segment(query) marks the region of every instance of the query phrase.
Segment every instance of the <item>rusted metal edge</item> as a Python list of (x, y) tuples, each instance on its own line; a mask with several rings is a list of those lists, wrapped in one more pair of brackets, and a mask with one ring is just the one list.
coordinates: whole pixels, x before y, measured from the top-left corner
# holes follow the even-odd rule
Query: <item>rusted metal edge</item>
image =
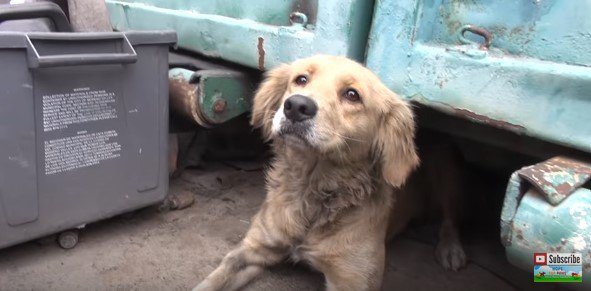
[(197, 84), (194, 84), (185, 79), (183, 75), (179, 74), (169, 78), (169, 96), (171, 112), (181, 115), (185, 118), (195, 122), (202, 127), (212, 127), (201, 114), (200, 103), (198, 102), (199, 88)]
[(561, 202), (577, 189), (591, 179), (591, 164), (561, 156), (558, 156), (537, 164), (519, 170), (519, 176), (528, 181), (539, 190), (552, 205), (557, 205)]
[(515, 124), (505, 121), (493, 119), (484, 115), (481, 115), (465, 109), (453, 108), (452, 106), (453, 113), (454, 115), (478, 122), (496, 127), (521, 133), (526, 131), (526, 128), (520, 125)]
[(264, 38), (262, 37), (258, 37), (257, 51), (258, 53), (258, 69), (262, 71), (266, 70), (265, 69), (265, 55), (264, 42)]
[(494, 119), (484, 115), (479, 114), (463, 108), (457, 108), (449, 104), (442, 102), (429, 100), (424, 97), (420, 94), (416, 94), (411, 96), (410, 95), (410, 100), (426, 106), (430, 107), (448, 114), (466, 119), (472, 121), (492, 126), (498, 128), (507, 130), (521, 134), (526, 133), (527, 131), (526, 127), (516, 124), (501, 120)]

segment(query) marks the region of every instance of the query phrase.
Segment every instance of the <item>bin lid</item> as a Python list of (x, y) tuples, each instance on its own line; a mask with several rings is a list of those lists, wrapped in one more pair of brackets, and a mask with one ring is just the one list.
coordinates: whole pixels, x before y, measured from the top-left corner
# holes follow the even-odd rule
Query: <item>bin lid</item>
[(114, 38), (120, 38), (124, 35), (129, 41), (131, 45), (158, 44), (174, 44), (177, 40), (176, 32), (172, 31), (138, 31), (116, 32), (76, 32), (72, 33), (62, 32), (0, 32), (0, 49), (5, 48), (27, 48), (28, 39), (40, 39), (81, 40), (107, 39)]

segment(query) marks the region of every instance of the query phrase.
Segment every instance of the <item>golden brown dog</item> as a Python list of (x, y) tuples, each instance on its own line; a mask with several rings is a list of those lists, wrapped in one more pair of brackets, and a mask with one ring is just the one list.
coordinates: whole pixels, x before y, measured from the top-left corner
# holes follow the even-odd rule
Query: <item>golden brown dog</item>
[[(261, 127), (265, 138), (272, 141), (272, 147), (275, 157), (267, 173), (267, 196), (240, 246), (226, 255), (219, 267), (193, 290), (234, 290), (242, 287), (265, 268), (287, 259), (305, 262), (325, 274), (327, 290), (377, 290), (381, 288), (387, 238), (398, 232), (424, 208), (421, 196), (415, 194), (423, 183), (404, 183), (419, 163), (414, 144), (415, 124), (410, 106), (398, 96), (385, 87), (375, 75), (361, 65), (342, 57), (316, 56), (271, 70), (255, 95), (251, 123), (256, 127)], [(440, 234), (437, 255), (444, 267), (456, 269), (465, 263), (465, 257), (460, 245), (449, 206), (443, 213), (445, 218)], [(441, 179), (441, 188), (453, 191), (455, 186)]]

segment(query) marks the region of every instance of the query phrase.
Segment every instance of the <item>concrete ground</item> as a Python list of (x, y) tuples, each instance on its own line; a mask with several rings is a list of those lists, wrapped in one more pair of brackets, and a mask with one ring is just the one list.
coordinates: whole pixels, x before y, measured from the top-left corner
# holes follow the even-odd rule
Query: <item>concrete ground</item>
[[(184, 210), (159, 212), (157, 206), (89, 225), (82, 231), (79, 244), (73, 249), (64, 250), (48, 239), (23, 244), (0, 251), (0, 290), (188, 290), (217, 266), (223, 256), (239, 242), (249, 225), (250, 218), (257, 210), (264, 197), (264, 181), (261, 164), (221, 164), (213, 163), (200, 170), (187, 170), (178, 178), (171, 182), (171, 191), (192, 191), (196, 198), (194, 205)], [(530, 290), (555, 290), (550, 286), (533, 285), (530, 274), (516, 269), (507, 263), (497, 236), (465, 236), (466, 251), (472, 260), (466, 268), (458, 272), (444, 272), (434, 261), (432, 240), (425, 237), (423, 228), (411, 230), (390, 244), (383, 290)], [(305, 267), (286, 264), (272, 269), (248, 286), (245, 290), (323, 290), (323, 276)]]

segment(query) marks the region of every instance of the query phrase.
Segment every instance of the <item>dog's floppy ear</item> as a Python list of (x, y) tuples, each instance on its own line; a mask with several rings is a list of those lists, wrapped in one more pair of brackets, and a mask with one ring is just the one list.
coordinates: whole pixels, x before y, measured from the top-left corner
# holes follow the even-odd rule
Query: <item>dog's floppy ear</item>
[(281, 105), (281, 101), (289, 83), (290, 70), (290, 65), (286, 64), (283, 64), (265, 74), (265, 79), (261, 84), (255, 94), (253, 104), (250, 124), (257, 128), (262, 127), (263, 136), (268, 141), (271, 137), (272, 121), (275, 113)]
[(403, 185), (408, 177), (419, 164), (419, 159), (417, 155), (414, 141), (415, 135), (415, 127), (414, 116), (409, 104), (401, 99), (400, 97), (385, 87), (384, 85), (380, 84), (376, 93), (386, 97), (387, 106), (383, 106), (382, 118), (375, 141), (376, 151), (380, 156), (382, 175), (386, 182), (395, 187), (399, 187)]

